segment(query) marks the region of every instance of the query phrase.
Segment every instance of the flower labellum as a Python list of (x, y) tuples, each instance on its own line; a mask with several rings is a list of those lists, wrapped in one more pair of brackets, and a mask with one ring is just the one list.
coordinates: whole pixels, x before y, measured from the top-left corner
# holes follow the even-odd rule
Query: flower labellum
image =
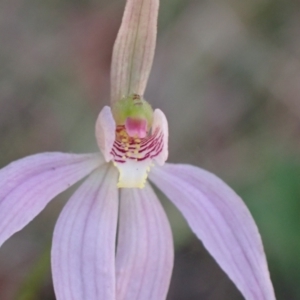
[[(96, 135), (100, 149), (102, 150), (107, 162), (112, 161), (119, 171), (119, 175), (118, 188), (143, 188), (145, 184), (150, 169), (154, 162), (159, 165), (163, 165), (168, 155), (167, 143), (168, 135), (168, 125), (164, 114), (158, 108), (153, 112), (151, 106), (143, 99), (138, 95), (134, 94), (115, 103), (111, 112), (110, 107), (105, 107), (99, 115), (96, 126), (100, 130), (96, 131)], [(115, 135), (115, 140), (108, 144), (104, 137), (110, 137)], [(108, 120), (112, 123), (111, 126), (101, 126)]]
[(54, 288), (57, 300), (166, 300), (172, 272), (174, 253), (171, 229), (164, 211), (148, 180), (157, 186), (181, 212), (194, 232), (227, 275), (235, 284), (246, 300), (274, 300), (275, 296), (260, 235), (252, 216), (240, 197), (220, 179), (205, 170), (188, 165), (178, 165), (165, 163), (168, 157), (168, 123), (163, 112), (158, 109), (153, 110), (143, 97), (152, 65), (155, 48), (159, 0), (127, 0), (122, 23), (114, 46), (111, 70), (111, 107), (105, 106), (101, 111), (96, 122), (95, 131), (100, 153), (88, 154), (43, 153), (30, 156), (12, 163), (0, 170), (0, 247), (11, 235), (25, 227), (57, 195), (84, 177), (88, 176), (66, 205), (59, 217), (54, 231), (51, 258)]

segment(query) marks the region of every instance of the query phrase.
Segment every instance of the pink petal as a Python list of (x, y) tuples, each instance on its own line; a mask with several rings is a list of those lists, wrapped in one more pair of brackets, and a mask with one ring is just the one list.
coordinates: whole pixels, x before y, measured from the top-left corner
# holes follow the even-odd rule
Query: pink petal
[(173, 245), (172, 236), (169, 223), (165, 214), (157, 198), (149, 184), (146, 184), (145, 189), (122, 189), (120, 203), (120, 215), (119, 236), (117, 250), (116, 266), (117, 272), (117, 300), (161, 300), (165, 299), (169, 286), (173, 264)]
[(162, 137), (160, 151), (157, 156), (153, 156), (154, 161), (159, 165), (161, 166), (164, 164), (168, 157), (168, 136), (169, 138), (168, 122), (164, 113), (159, 109), (155, 109), (153, 117), (154, 117), (153, 122), (153, 126), (152, 131), (154, 132), (158, 129), (162, 135)]
[(72, 197), (67, 204), (60, 215), (56, 225), (53, 239), (52, 256), (52, 269), (55, 291), (57, 300), (115, 300), (115, 246), (117, 225), (118, 209), (118, 191), (116, 187), (117, 177), (117, 172), (115, 168), (107, 165), (94, 172), (82, 185)]
[(115, 140), (116, 124), (111, 111), (111, 107), (105, 106), (100, 112), (96, 122), (96, 137), (99, 149), (100, 149), (104, 157), (106, 162), (109, 162), (112, 158), (111, 150), (113, 146)]
[(179, 165), (167, 164), (163, 167), (159, 168), (154, 168), (150, 175), (150, 179), (163, 191), (182, 213), (187, 220), (192, 229), (221, 267), (235, 284), (247, 300), (273, 300), (275, 297), (269, 273), (261, 239), (255, 223), (246, 206), (237, 194), (221, 180), (214, 175), (204, 170), (192, 166), (184, 165)]
[(147, 83), (153, 60), (156, 42), (157, 24), (159, 0), (127, 0), (124, 14), (119, 32), (114, 46), (111, 71), (111, 98), (112, 104), (124, 97), (133, 94), (143, 95)]
[(26, 225), (57, 195), (81, 179), (101, 164), (101, 158), (97, 155), (79, 155), (59, 153), (43, 153), (27, 157), (11, 163), (0, 171), (0, 246), (14, 233), (20, 230)]

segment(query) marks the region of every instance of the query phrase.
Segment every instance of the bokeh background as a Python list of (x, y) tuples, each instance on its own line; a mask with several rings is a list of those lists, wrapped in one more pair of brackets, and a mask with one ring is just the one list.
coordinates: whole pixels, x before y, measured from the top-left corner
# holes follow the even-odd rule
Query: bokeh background
[[(242, 196), (260, 228), (278, 300), (300, 300), (300, 2), (296, 0), (254, 0), (250, 1), (228, 0), (161, 0), (158, 43), (153, 69), (145, 97), (153, 106), (161, 108), (168, 117), (170, 130), (170, 161), (194, 164), (214, 172), (228, 183)], [(125, 0), (0, 0), (0, 167), (19, 158), (42, 151), (90, 152), (97, 151), (94, 135), (94, 123), (101, 108), (109, 102), (109, 73), (112, 47), (120, 22)], [(53, 227), (61, 209), (74, 188), (57, 197), (27, 228), (12, 237), (0, 250), (0, 300), (54, 300), (49, 257)], [(172, 224), (176, 249), (175, 264), (168, 300), (235, 300), (243, 298), (188, 228), (180, 213), (161, 196)]]

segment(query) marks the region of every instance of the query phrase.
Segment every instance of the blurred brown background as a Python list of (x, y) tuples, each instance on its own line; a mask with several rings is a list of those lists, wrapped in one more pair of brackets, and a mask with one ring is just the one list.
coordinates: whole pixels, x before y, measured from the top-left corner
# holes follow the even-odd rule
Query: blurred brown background
[[(161, 0), (158, 43), (154, 65), (145, 98), (154, 106), (161, 108), (168, 117), (170, 130), (170, 161), (194, 164), (212, 171), (229, 183), (243, 198), (251, 211), (261, 231), (278, 300), (300, 300), (300, 2), (295, 0), (255, 0), (249, 1), (227, 0), (206, 1), (198, 0)], [(44, 151), (92, 152), (97, 150), (94, 135), (94, 123), (101, 108), (109, 102), (109, 73), (112, 47), (120, 22), (125, 0), (1, 0), (0, 8), (0, 168), (16, 158)], [(73, 191), (69, 190), (57, 198), (26, 228), (12, 237), (0, 250), (0, 300), (54, 300), (49, 259), (49, 252), (54, 224), (63, 205)], [(173, 227), (176, 248), (175, 267), (168, 300), (235, 300), (243, 298), (190, 231), (179, 213), (162, 197)]]

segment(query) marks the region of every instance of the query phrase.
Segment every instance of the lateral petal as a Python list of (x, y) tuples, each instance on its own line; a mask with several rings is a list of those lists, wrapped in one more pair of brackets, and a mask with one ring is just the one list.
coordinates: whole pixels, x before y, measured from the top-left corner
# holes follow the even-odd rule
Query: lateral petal
[(245, 205), (238, 195), (228, 186), (224, 182), (214, 175), (202, 169), (187, 165), (166, 164), (162, 167), (153, 168), (150, 174), (150, 178), (178, 208), (187, 220), (191, 228), (228, 276), (236, 285), (243, 295), (248, 300), (274, 300), (275, 296), (270, 277), (261, 238), (256, 225), (250, 213)]
[(101, 164), (102, 160), (99, 155), (80, 155), (60, 153), (43, 153), (30, 156), (19, 160), (12, 163), (0, 170), (0, 246), (13, 234), (20, 230), (32, 220), (53, 198), (84, 177)]
[(156, 42), (157, 24), (159, 0), (127, 0), (126, 6), (121, 25), (116, 41), (114, 45), (111, 70), (111, 102), (112, 104), (126, 96), (133, 94), (143, 95), (145, 90), (152, 65)]
[(157, 164), (161, 166), (164, 165), (164, 164), (168, 157), (168, 141), (169, 137), (168, 122), (165, 115), (160, 109), (156, 109), (154, 112), (153, 128), (153, 132), (160, 131), (161, 133), (161, 140), (159, 141), (160, 145), (158, 153), (156, 156), (152, 156), (154, 160)]
[(116, 186), (117, 178), (117, 171), (112, 167), (102, 167), (91, 175), (74, 194), (66, 205), (58, 219), (55, 229), (53, 238), (52, 255), (52, 269), (55, 291), (57, 300), (97, 300), (101, 299), (110, 300), (115, 300), (115, 246), (117, 225), (118, 209), (118, 191)]
[(106, 162), (109, 162), (112, 158), (113, 157), (111, 153), (112, 148), (115, 141), (116, 129), (116, 124), (111, 111), (111, 107), (105, 106), (100, 112), (96, 122), (95, 130), (96, 138), (98, 145), (99, 148), (104, 157)]
[(121, 189), (120, 212), (120, 220), (116, 262), (117, 282), (117, 300), (164, 300), (166, 297), (170, 281), (173, 264), (173, 243), (171, 231), (169, 223), (161, 205), (149, 184), (147, 183), (144, 189)]

